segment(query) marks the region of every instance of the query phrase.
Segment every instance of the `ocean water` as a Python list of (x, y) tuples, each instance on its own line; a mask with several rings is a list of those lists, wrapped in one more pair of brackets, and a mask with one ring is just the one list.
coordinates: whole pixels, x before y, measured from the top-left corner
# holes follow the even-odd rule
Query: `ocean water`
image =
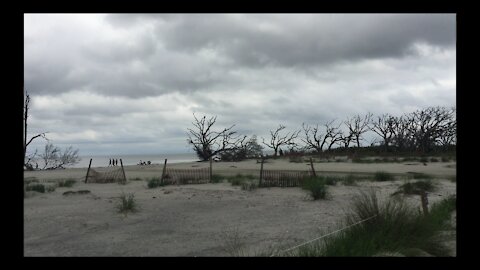
[(121, 158), (124, 166), (131, 165), (137, 165), (140, 161), (140, 160), (145, 162), (150, 161), (154, 164), (164, 164), (164, 160), (168, 159), (167, 163), (176, 163), (198, 161), (198, 157), (193, 153), (184, 153), (180, 154), (170, 154), (148, 155), (123, 155), (101, 156), (81, 156), (81, 161), (73, 166), (69, 166), (66, 168), (88, 168), (89, 162), (92, 158), (92, 167), (101, 167), (108, 166), (110, 158), (118, 159), (118, 166), (120, 166), (120, 160)]

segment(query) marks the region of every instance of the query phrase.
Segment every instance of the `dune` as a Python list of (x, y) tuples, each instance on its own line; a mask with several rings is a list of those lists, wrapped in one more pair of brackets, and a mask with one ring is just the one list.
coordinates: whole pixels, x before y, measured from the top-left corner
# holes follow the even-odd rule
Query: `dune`
[[(253, 191), (246, 191), (229, 183), (174, 185), (148, 189), (146, 180), (131, 180), (161, 176), (163, 165), (135, 166), (124, 167), (128, 181), (127, 185), (84, 183), (86, 170), (79, 168), (49, 171), (26, 171), (23, 177), (43, 181), (56, 181), (69, 178), (78, 181), (71, 187), (57, 187), (54, 192), (45, 193), (29, 192), (24, 201), (24, 256), (231, 256), (227, 248), (233, 243), (241, 249), (241, 255), (260, 255), (272, 249), (285, 248), (316, 237), (325, 231), (333, 230), (348, 209), (352, 196), (360, 190), (366, 190), (372, 187), (385, 197), (394, 192), (404, 181), (368, 182), (359, 182), (357, 186), (347, 186), (340, 184), (330, 187), (331, 199), (313, 201), (303, 189), (297, 187), (287, 188), (259, 188)], [(456, 183), (446, 180), (457, 173), (452, 163), (430, 163), (426, 165), (408, 165), (400, 163), (360, 164), (342, 162), (336, 163), (313, 163), (317, 173), (371, 173), (382, 171), (398, 174), (417, 172), (435, 175), (438, 190), (429, 194), (429, 202), (433, 203), (451, 194), (456, 194)], [(221, 175), (248, 174), (259, 175), (260, 165), (255, 159), (239, 162), (213, 162), (213, 173)], [(118, 213), (115, 207), (122, 193), (133, 193), (140, 208), (138, 212), (126, 214)], [(286, 160), (270, 160), (264, 164), (264, 169), (283, 170), (310, 170), (309, 163), (291, 163)], [(190, 162), (167, 165), (172, 168), (187, 169), (209, 167), (209, 162)], [(409, 199), (420, 207), (419, 200), (416, 196)], [(101, 171), (109, 168), (94, 168)], [(77, 192), (85, 189), (91, 192)]]

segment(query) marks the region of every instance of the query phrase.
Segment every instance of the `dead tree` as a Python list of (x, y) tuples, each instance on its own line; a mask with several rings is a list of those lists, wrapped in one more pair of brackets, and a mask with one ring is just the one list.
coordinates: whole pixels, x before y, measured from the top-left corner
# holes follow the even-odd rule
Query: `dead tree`
[(328, 151), (335, 143), (340, 140), (341, 130), (340, 132), (339, 127), (333, 127), (332, 125), (335, 120), (333, 120), (324, 124), (325, 130), (324, 134), (319, 134), (319, 126), (311, 127), (307, 125), (301, 124), (305, 134), (305, 139), (302, 138), (302, 140), (306, 145), (306, 149), (313, 149), (318, 152), (322, 152), (325, 146), (328, 144)]
[(347, 127), (349, 131), (349, 135), (350, 139), (354, 139), (357, 143), (357, 147), (360, 147), (360, 143), (361, 135), (367, 131), (369, 130), (369, 125), (372, 115), (373, 114), (369, 113), (362, 118), (359, 114), (354, 117), (350, 119), (348, 119), (344, 122)]
[(284, 136), (280, 135), (280, 131), (286, 128), (282, 125), (278, 125), (280, 126), (274, 131), (270, 130), (271, 138), (269, 143), (265, 143), (265, 140), (262, 136), (262, 143), (268, 147), (274, 150), (274, 156), (277, 156), (279, 148), (283, 145), (288, 146), (293, 146), (293, 147), (297, 145), (294, 141), (294, 139), (298, 137), (300, 130), (292, 132), (293, 133), (288, 133)]
[(24, 154), (24, 167), (28, 169), (32, 169), (33, 166), (30, 163), (33, 158), (35, 158), (37, 151), (35, 151), (33, 155), (29, 155), (27, 158), (27, 148), (30, 143), (36, 139), (40, 137), (45, 139), (48, 141), (47, 137), (45, 135), (47, 132), (40, 133), (35, 135), (28, 140), (28, 142), (27, 143), (28, 133), (28, 122), (30, 97), (28, 93), (26, 92), (25, 100), (24, 105), (24, 140), (23, 150)]
[(189, 133), (188, 136), (188, 143), (192, 145), (194, 150), (199, 158), (204, 161), (206, 161), (217, 154), (227, 151), (238, 149), (241, 142), (245, 141), (246, 136), (242, 137), (236, 136), (236, 131), (232, 131), (232, 129), (235, 125), (230, 126), (229, 128), (225, 128), (221, 131), (213, 131), (212, 128), (215, 123), (217, 118), (216, 116), (212, 117), (207, 120), (205, 115), (200, 120), (194, 115), (195, 122), (192, 122), (195, 128), (193, 129), (188, 128)]
[(63, 168), (66, 166), (73, 165), (80, 161), (78, 154), (78, 149), (74, 150), (72, 146), (66, 148), (63, 153), (60, 148), (48, 142), (45, 147), (44, 152), (40, 155), (44, 163), (43, 169), (49, 170)]
[(370, 129), (372, 131), (379, 135), (383, 139), (383, 143), (385, 148), (386, 153), (388, 150), (389, 145), (395, 133), (395, 127), (396, 123), (395, 121), (395, 117), (388, 114), (383, 114), (382, 116), (378, 116), (376, 120), (372, 121), (372, 125)]
[(433, 147), (437, 142), (441, 136), (441, 134), (445, 132), (445, 130), (451, 129), (452, 121), (455, 114), (455, 110), (450, 110), (444, 107), (428, 107), (428, 108), (416, 111), (411, 114), (411, 118), (415, 124), (413, 127), (415, 132), (415, 146), (420, 152), (425, 153), (431, 151)]

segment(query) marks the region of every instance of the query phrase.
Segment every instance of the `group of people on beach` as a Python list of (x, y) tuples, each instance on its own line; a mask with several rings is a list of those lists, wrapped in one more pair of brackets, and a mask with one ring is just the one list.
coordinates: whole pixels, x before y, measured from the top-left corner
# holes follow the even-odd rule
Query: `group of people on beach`
[(109, 165), (107, 166), (118, 166), (118, 159), (115, 159), (111, 158), (113, 159), (109, 159)]
[(151, 165), (151, 161), (143, 162), (141, 159), (138, 165)]

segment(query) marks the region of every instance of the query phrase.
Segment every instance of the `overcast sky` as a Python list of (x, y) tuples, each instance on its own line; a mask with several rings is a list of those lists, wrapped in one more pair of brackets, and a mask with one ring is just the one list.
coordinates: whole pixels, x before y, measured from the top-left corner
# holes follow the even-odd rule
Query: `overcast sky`
[[(72, 146), (80, 149), (80, 155), (185, 153), (193, 150), (186, 144), (187, 128), (192, 127), (193, 115), (217, 116), (217, 130), (235, 124), (235, 129), (242, 134), (268, 138), (269, 131), (282, 124), (290, 131), (301, 128), (301, 123), (322, 124), (335, 118), (339, 121), (356, 114), (372, 113), (376, 115), (387, 113), (398, 115), (429, 106), (454, 106), (456, 101), (456, 14), (175, 14), (24, 14), (24, 84), (32, 99), (29, 122), (29, 136), (44, 131), (52, 143), (61, 147)], [(29, 148), (42, 150), (46, 141), (38, 139)]]

